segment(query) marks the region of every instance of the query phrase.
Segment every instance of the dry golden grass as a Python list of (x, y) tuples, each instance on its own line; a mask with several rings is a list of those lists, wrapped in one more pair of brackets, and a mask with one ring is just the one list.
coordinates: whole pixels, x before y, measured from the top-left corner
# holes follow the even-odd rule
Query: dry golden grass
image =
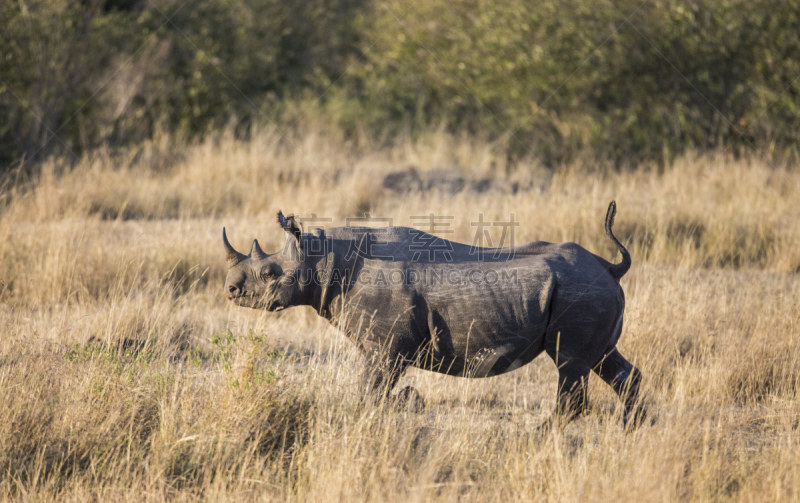
[[(651, 169), (609, 175), (573, 166), (551, 172), (526, 162), (512, 167), (493, 155), (494, 145), (438, 135), (388, 148), (348, 143), (332, 132), (312, 131), (283, 138), (268, 129), (244, 144), (226, 136), (177, 151), (165, 143), (114, 156), (100, 152), (68, 170), (53, 160), (33, 179), (6, 183), (0, 203), (0, 493), (5, 500), (177, 500), (417, 501), (462, 499), (480, 501), (550, 501), (799, 500), (800, 322), (800, 171), (711, 156), (684, 159), (661, 174)], [(269, 252), (284, 239), (272, 216), (276, 210), (332, 217), (334, 226), (365, 211), (408, 226), (410, 214), (454, 215), (452, 238), (470, 243), (479, 211), (488, 219), (506, 219), (512, 211), (520, 223), (515, 240), (572, 240), (611, 259), (613, 249), (603, 232), (604, 210), (613, 197), (618, 203), (617, 234), (630, 244), (635, 266), (623, 280), (628, 305), (620, 349), (645, 373), (644, 390), (654, 422), (626, 435), (614, 393), (592, 376), (589, 415), (541, 439), (533, 431), (555, 405), (556, 371), (546, 356), (509, 375), (480, 380), (457, 379), (412, 369), (399, 385), (413, 384), (429, 403), (421, 415), (363, 402), (358, 391), (360, 359), (348, 341), (305, 307), (271, 315), (234, 307), (221, 294), (225, 271), (220, 232), (224, 224), (235, 246), (246, 251), (255, 236)], [(491, 189), (393, 191), (383, 187), (384, 175), (414, 167), (423, 179), (447, 168), (463, 180), (492, 179)]]

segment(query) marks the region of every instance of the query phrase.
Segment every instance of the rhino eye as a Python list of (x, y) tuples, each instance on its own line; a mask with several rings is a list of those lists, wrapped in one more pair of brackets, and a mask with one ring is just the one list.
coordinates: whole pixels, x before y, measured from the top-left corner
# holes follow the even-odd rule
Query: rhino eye
[(277, 272), (275, 267), (271, 264), (265, 266), (261, 269), (260, 276), (264, 279), (269, 279), (274, 277), (277, 276)]

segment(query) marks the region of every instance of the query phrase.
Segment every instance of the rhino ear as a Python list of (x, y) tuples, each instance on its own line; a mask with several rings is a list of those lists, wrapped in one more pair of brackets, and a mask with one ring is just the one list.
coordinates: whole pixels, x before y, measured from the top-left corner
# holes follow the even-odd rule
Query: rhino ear
[(286, 217), (279, 210), (277, 217), (279, 223), (284, 231), (294, 236), (299, 245), (303, 231), (301, 223), (297, 221), (293, 215)]

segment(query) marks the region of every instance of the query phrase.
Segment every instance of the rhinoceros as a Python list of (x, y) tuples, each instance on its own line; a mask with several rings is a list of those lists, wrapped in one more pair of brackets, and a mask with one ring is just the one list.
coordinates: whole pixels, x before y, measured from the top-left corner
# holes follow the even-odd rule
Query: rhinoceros
[[(584, 411), (587, 405), (587, 383), (591, 370), (612, 387), (623, 401), (625, 422), (643, 412), (637, 402), (642, 373), (624, 358), (616, 347), (622, 330), (625, 300), (619, 279), (631, 268), (631, 256), (612, 231), (617, 204), (610, 202), (604, 228), (621, 253), (622, 261), (616, 265), (574, 243), (533, 242), (515, 247), (483, 248), (452, 242), (408, 227), (338, 227), (305, 233), (297, 218), (278, 213), (278, 222), (286, 234), (286, 245), (278, 253), (266, 254), (254, 239), (249, 256), (235, 251), (222, 230), (228, 268), (224, 289), (228, 298), (239, 306), (275, 311), (305, 304), (339, 327), (367, 357), (372, 371), (368, 386), (375, 397), (387, 397), (405, 370), (412, 366), (454, 376), (486, 377), (504, 374), (525, 365), (544, 352), (555, 362), (558, 373), (558, 388), (555, 412), (545, 424), (564, 424)], [(403, 389), (395, 399), (422, 398), (410, 387)]]

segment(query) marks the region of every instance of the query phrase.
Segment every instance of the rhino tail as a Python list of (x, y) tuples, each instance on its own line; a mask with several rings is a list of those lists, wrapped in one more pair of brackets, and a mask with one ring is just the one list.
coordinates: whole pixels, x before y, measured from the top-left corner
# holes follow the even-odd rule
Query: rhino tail
[(608, 209), (605, 221), (605, 229), (607, 234), (614, 242), (617, 245), (622, 256), (622, 261), (618, 264), (612, 264), (608, 270), (612, 277), (618, 280), (630, 269), (632, 261), (629, 252), (613, 234), (612, 229), (616, 212), (616, 203), (612, 200), (608, 208)]

